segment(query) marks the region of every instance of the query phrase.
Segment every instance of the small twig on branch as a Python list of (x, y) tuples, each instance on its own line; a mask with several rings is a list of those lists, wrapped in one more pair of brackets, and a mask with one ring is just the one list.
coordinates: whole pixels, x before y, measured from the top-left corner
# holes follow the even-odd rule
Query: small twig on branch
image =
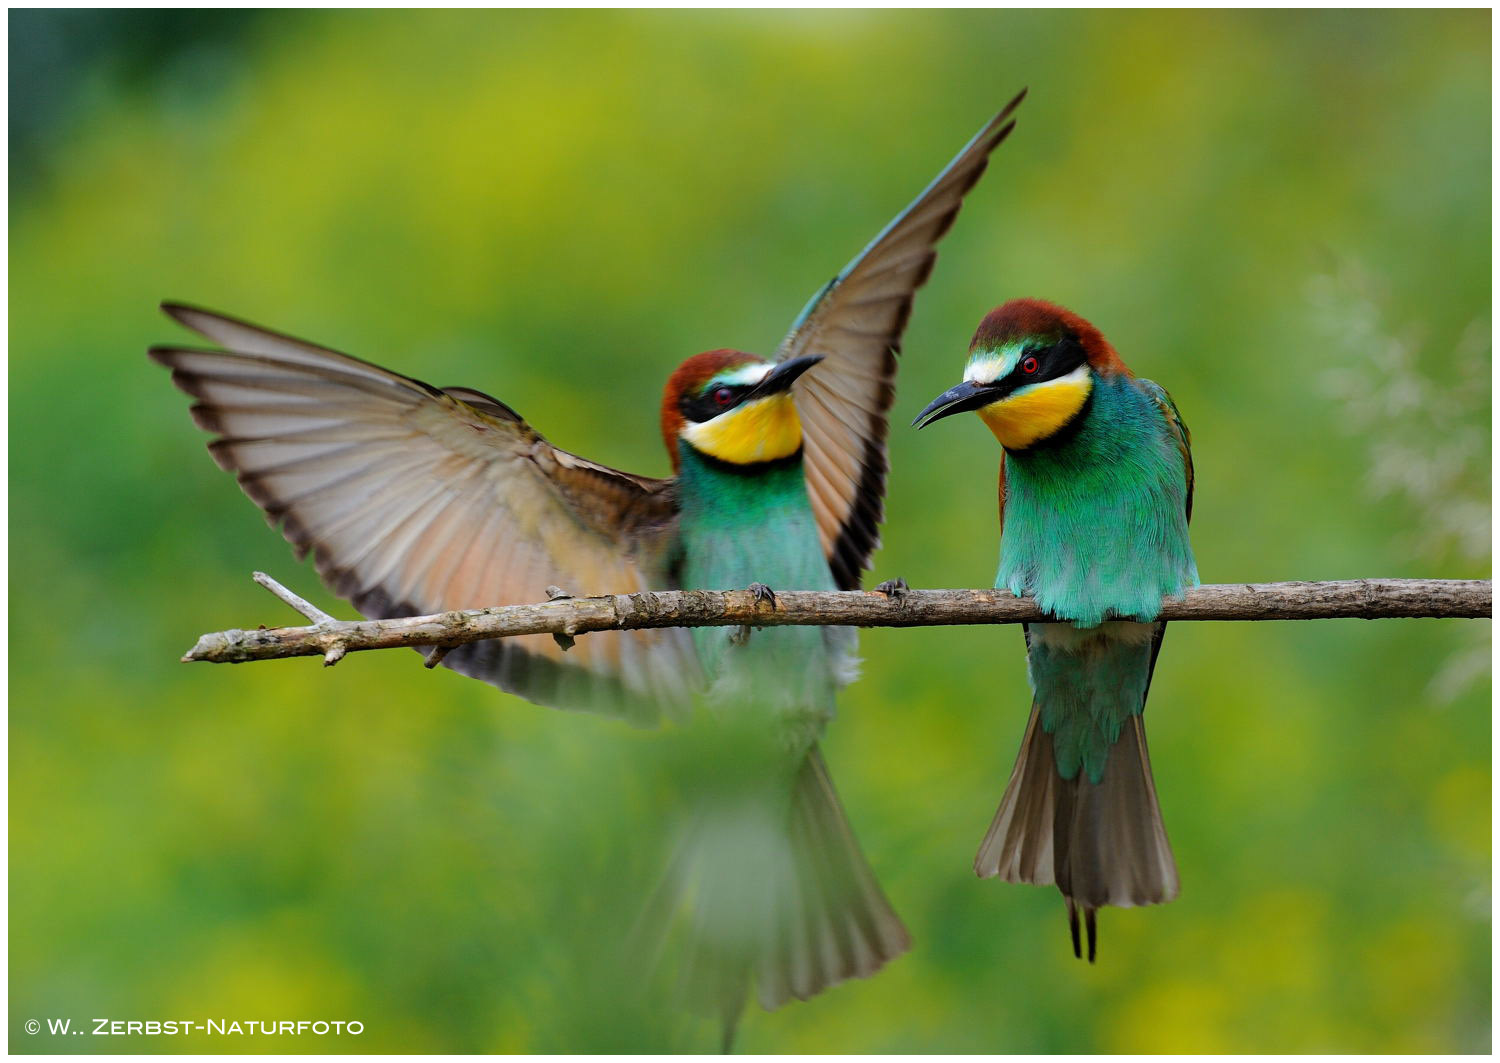
[[(752, 591), (659, 591), (553, 601), (407, 618), (357, 621), (334, 621), (286, 589), (272, 591), (316, 622), (313, 627), (225, 631), (203, 635), (182, 660), (220, 663), (320, 655), (331, 665), (348, 651), (432, 645), (453, 646), (494, 638), (530, 634), (561, 635), (569, 639), (591, 632), (665, 627), (815, 625), (904, 627), (1033, 622), (1050, 619), (1030, 600), (990, 590), (908, 590), (898, 596), (858, 591), (836, 592), (776, 591), (774, 605)], [(1166, 599), (1159, 617), (1164, 620), (1300, 620), (1346, 618), (1482, 618), (1491, 616), (1492, 594), (1490, 580), (1372, 579), (1319, 582), (1213, 585), (1191, 589), (1180, 599)], [(257, 574), (257, 581), (269, 587), (276, 582)]]
[[(293, 630), (316, 631), (327, 630), (330, 625), (337, 626), (340, 622), (334, 617), (322, 611), (265, 573), (257, 571), (252, 573), (253, 580), (314, 623), (314, 628)], [(335, 635), (319, 650), (324, 656), (325, 667), (334, 665), (344, 656), (348, 648), (347, 642)]]

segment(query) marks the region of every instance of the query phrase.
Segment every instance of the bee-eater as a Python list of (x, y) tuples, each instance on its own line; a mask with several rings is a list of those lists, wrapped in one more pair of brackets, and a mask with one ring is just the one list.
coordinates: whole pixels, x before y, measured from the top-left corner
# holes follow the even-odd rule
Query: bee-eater
[[(667, 383), (659, 421), (676, 476), (652, 480), (594, 463), (551, 445), (502, 401), (468, 388), (437, 388), (342, 354), (204, 310), (166, 303), (166, 313), (224, 348), (156, 347), (150, 353), (196, 401), (193, 419), (216, 437), (208, 449), (330, 586), (366, 616), (379, 618), (537, 601), (550, 584), (582, 596), (674, 588), (855, 589), (877, 543), (887, 469), (886, 440), (898, 345), (917, 290), (933, 267), (936, 246), (1012, 123), (1019, 96), (977, 135), (906, 210), (806, 305), (772, 361), (733, 350), (712, 350), (684, 361)], [(759, 912), (698, 951), (738, 952), (739, 968), (716, 972), (711, 995), (731, 1030), (753, 979), (766, 1009), (874, 971), (908, 947), (908, 938), (853, 839), (816, 744), (853, 665), (851, 630), (776, 626), (750, 635), (722, 628), (591, 633), (566, 654), (551, 636), (531, 636), (463, 645), (442, 657), (442, 664), (544, 705), (609, 713), (644, 725), (668, 709), (696, 705), (751, 721), (779, 763), (761, 809), (775, 819), (783, 856), (749, 870), (754, 882), (696, 883), (697, 932), (710, 934), (701, 913), (723, 912), (708, 893), (742, 898)], [(699, 845), (683, 874), (699, 876), (713, 846)]]
[(979, 876), (1058, 887), (1066, 900), (1075, 955), (1081, 956), (1079, 914), (1086, 925), (1088, 959), (1096, 958), (1096, 909), (1163, 903), (1178, 896), (1178, 874), (1161, 819), (1141, 716), (1166, 625), (1157, 618), (1162, 600), (1199, 583), (1188, 534), (1194, 480), (1188, 429), (1164, 388), (1133, 375), (1101, 332), (1073, 312), (1039, 300), (1018, 298), (988, 313), (974, 334), (963, 382), (936, 398), (914, 421), (919, 428), (957, 412), (976, 411), (1004, 448), (999, 480), (1001, 543), (996, 588), (1031, 597), (1057, 621), (1024, 625), (1033, 709), (1008, 786), (974, 863)]

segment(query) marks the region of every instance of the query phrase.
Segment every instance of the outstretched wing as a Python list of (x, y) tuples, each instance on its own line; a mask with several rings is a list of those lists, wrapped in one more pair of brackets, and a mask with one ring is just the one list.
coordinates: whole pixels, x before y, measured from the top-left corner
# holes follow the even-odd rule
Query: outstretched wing
[[(173, 346), (152, 348), (150, 357), (172, 370), (174, 384), (198, 400), (191, 410), (197, 425), (217, 436), (208, 449), (302, 556), (311, 551), (323, 580), (367, 617), (383, 618), (544, 600), (550, 584), (578, 596), (672, 587), (669, 556), (678, 513), (672, 482), (632, 476), (554, 448), (505, 404), (473, 389), (439, 389), (345, 355), (200, 309), (164, 303), (171, 317), (227, 349), (212, 351)], [(526, 636), (457, 646), (443, 664), (539, 703), (653, 722), (662, 707), (682, 702), (698, 679), (696, 658), (686, 631), (666, 630), (590, 634), (565, 654), (550, 635)]]
[(910, 206), (888, 225), (866, 249), (808, 303), (779, 349), (778, 360), (820, 354), (825, 359), (792, 386), (804, 432), (804, 461), (809, 493), (826, 555), (838, 587), (855, 590), (878, 542), (887, 468), (888, 412), (893, 402), (896, 356), (916, 290), (926, 281), (936, 259), (935, 245), (952, 224), (966, 195), (985, 170), (989, 154), (1015, 127), (1010, 117), (1025, 95), (1025, 90), (981, 130)]

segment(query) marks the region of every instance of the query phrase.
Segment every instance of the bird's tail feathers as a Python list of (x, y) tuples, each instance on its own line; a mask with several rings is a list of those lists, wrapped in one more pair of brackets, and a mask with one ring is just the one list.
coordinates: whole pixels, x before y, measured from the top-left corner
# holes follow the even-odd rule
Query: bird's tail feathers
[(1057, 770), (1052, 738), (1041, 725), (1036, 705), (1002, 801), (976, 856), (975, 871), (982, 877), (1000, 876), (1006, 881), (1057, 886), (1067, 900), (1075, 954), (1083, 955), (1078, 922), (1081, 913), (1087, 932), (1089, 960), (1094, 959), (1096, 932), (1094, 911), (1103, 906), (1129, 907), (1162, 903), (1175, 899), (1179, 891), (1178, 874), (1165, 831), (1152, 775), (1142, 716), (1127, 717), (1108, 754), (1103, 774), (1096, 784), (1081, 767), (1072, 779), (1063, 779)]
[(1034, 706), (1012, 773), (997, 811), (976, 856), (975, 871), (981, 877), (1001, 877), (1004, 881), (1042, 885), (1054, 885), (1054, 837), (1058, 789), (1065, 784), (1059, 777), (1054, 758), (1052, 738), (1040, 725), (1038, 709)]
[(909, 934), (887, 900), (854, 837), (819, 750), (813, 746), (798, 773), (790, 809), (789, 830), (792, 875), (778, 909), (777, 931), (760, 956), (757, 973), (760, 1003), (771, 1010), (793, 998), (803, 1000), (853, 977), (869, 977), (910, 947)]
[(701, 794), (692, 826), (682, 840), (643, 923), (658, 940), (648, 952), (661, 959), (674, 955), (678, 1001), (693, 1011), (721, 1019), (727, 1046), (753, 982), (760, 1005), (770, 1011), (793, 999), (806, 999), (848, 979), (872, 975), (910, 946), (907, 931), (891, 907), (856, 842), (818, 749), (813, 747), (794, 774), (790, 799), (783, 787), (779, 799), (732, 788), (733, 796)]

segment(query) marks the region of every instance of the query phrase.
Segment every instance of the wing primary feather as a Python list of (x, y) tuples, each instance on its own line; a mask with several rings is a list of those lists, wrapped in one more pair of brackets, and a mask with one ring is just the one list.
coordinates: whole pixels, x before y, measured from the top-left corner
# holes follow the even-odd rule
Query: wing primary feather
[(978, 132), (907, 208), (895, 217), (841, 272), (817, 292), (799, 315), (777, 353), (780, 360), (816, 353), (824, 359), (792, 386), (804, 427), (804, 464), (827, 557), (838, 587), (856, 589), (878, 543), (888, 465), (886, 446), (900, 343), (917, 289), (928, 279), (936, 259), (935, 245), (954, 223), (964, 198), (985, 171), (989, 154), (1011, 134), (1015, 124), (1011, 116), (1027, 94), (1024, 89)]
[[(194, 398), (193, 418), (213, 436), (211, 451), (301, 557), (311, 552), (323, 580), (367, 616), (411, 615), (536, 600), (546, 585), (614, 590), (677, 587), (668, 565), (676, 535), (677, 502), (672, 483), (615, 470), (554, 448), (505, 403), (479, 390), (459, 387), (442, 390), (330, 349), (186, 304), (165, 303), (168, 315), (228, 350), (165, 344), (148, 350), (149, 357), (171, 370), (174, 384)], [(565, 659), (547, 637), (455, 650), (447, 660), (453, 668), (535, 701), (623, 716), (636, 724), (652, 722), (662, 706), (677, 708), (700, 677), (687, 632), (621, 632), (581, 642)]]

